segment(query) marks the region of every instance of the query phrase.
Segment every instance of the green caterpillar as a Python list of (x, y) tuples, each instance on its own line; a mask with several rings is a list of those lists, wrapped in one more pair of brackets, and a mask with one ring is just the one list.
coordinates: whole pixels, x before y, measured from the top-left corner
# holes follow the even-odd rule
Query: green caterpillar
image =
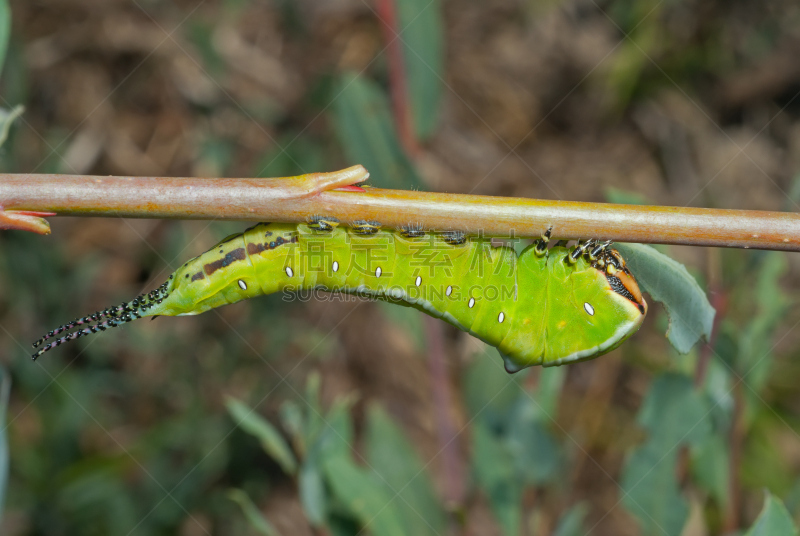
[[(146, 316), (192, 315), (241, 300), (279, 291), (318, 289), (364, 295), (415, 308), (446, 321), (499, 349), (509, 373), (534, 365), (553, 366), (590, 359), (614, 349), (639, 329), (648, 308), (635, 280), (617, 251), (591, 240), (569, 249), (560, 245), (548, 248), (550, 231), (518, 255), (509, 247), (492, 247), (489, 239), (466, 237), (460, 233), (433, 234), (412, 226), (397, 232), (382, 230), (376, 222), (357, 222), (350, 228), (339, 227), (333, 218), (316, 218), (309, 224), (262, 223), (227, 238), (203, 254), (185, 263), (160, 287), (131, 301), (64, 324), (35, 343), (34, 359), (65, 342)], [(75, 328), (80, 328), (44, 345), (45, 340)]]

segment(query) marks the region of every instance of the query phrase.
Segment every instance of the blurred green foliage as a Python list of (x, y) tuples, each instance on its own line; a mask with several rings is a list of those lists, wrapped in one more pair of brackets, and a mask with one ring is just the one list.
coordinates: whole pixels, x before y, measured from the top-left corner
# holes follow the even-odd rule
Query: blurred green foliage
[(6, 491), (8, 479), (9, 453), (8, 448), (6, 416), (11, 383), (10, 378), (8, 374), (3, 367), (0, 367), (0, 428), (0, 458), (0, 520), (2, 520), (2, 513), (5, 502)]
[[(316, 307), (274, 295), (197, 317), (138, 323), (72, 345), (31, 366), (25, 344), (45, 327), (125, 299), (160, 283), (175, 266), (243, 225), (229, 223), (103, 221), (104, 234), (94, 234), (77, 222), (59, 221), (50, 239), (7, 232), (0, 236), (0, 352), (9, 371), (0, 371), (0, 464), (0, 504), (6, 491), (7, 514), (0, 531), (14, 535), (197, 534), (315, 534), (438, 535), (460, 530), (476, 533), (575, 536), (600, 532), (607, 519), (635, 534), (685, 534), (694, 508), (706, 533), (796, 534), (794, 521), (800, 513), (796, 349), (780, 344), (794, 320), (791, 261), (782, 253), (716, 251), (700, 283), (681, 267), (649, 273), (630, 255), (631, 266), (654, 298), (680, 288), (667, 274), (694, 286), (692, 293), (663, 299), (676, 307), (667, 313), (652, 302), (648, 328), (612, 355), (593, 363), (507, 375), (494, 352), (478, 350), (446, 331), (452, 409), (414, 403), (442, 386), (427, 384), (427, 336), (418, 311), (374, 303), (365, 317), (337, 303)], [(361, 163), (370, 169), (373, 185), (395, 188), (423, 188), (422, 165), (401, 147), (391, 109), (382, 46), (368, 47), (377, 31), (363, 31), (364, 18), (376, 24), (367, 8), (355, 15), (308, 14), (297, 2), (274, 2), (279, 22), (259, 33), (260, 19), (247, 20), (250, 1), (227, 0), (221, 11), (184, 12), (189, 22), (173, 34), (200, 73), (187, 84), (194, 90), (206, 83), (207, 96), (178, 98), (177, 84), (143, 78), (125, 84), (132, 72), (154, 77), (167, 63), (154, 63), (165, 50), (124, 38), (101, 52), (96, 42), (75, 47), (82, 89), (91, 85), (82, 68), (96, 57), (120, 55), (107, 74), (126, 113), (120, 122), (100, 125), (109, 140), (131, 122), (133, 131), (159, 131), (161, 117), (197, 117), (188, 139), (193, 152), (177, 170), (201, 170), (210, 175), (285, 176)], [(486, 20), (513, 28), (503, 35), (469, 33), (470, 7), (415, 0), (395, 0), (407, 75), (407, 93), (417, 138), (458, 159), (493, 154), (458, 117), (477, 115), (475, 101), (449, 94), (462, 76), (502, 105), (512, 101), (520, 85), (564, 87), (553, 103), (549, 139), (592, 137), (593, 108), (632, 119), (635, 103), (686, 80), (699, 94), (709, 90), (706, 77), (726, 74), (739, 56), (759, 58), (778, 42), (782, 14), (735, 28), (748, 36), (743, 50), (727, 46), (721, 32), (726, 20), (685, 19), (697, 7), (686, 1), (616, 0), (598, 5), (600, 23), (580, 6), (549, 0), (496, 8)], [(54, 52), (30, 21), (20, 25), (36, 36), (9, 35), (8, 5), (0, 1), (0, 58), (4, 59), (3, 107), (26, 103), (41, 134), (39, 150), (12, 128), (0, 159), (4, 171), (62, 172), (66, 148), (82, 124), (68, 121), (77, 96), (58, 102), (65, 74), (46, 67), (60, 55), (36, 57), (35, 50)], [(552, 25), (560, 36), (569, 18), (588, 21), (586, 28), (608, 22), (620, 40), (603, 69), (590, 60), (577, 78), (553, 79), (476, 79), (483, 63), (520, 69), (509, 35), (525, 35), (534, 26), (561, 16)], [(252, 89), (252, 71), (234, 103), (230, 50), (251, 52), (259, 46), (281, 50), (299, 70), (285, 76), (290, 91)], [(442, 442), (432, 413), (452, 410), (458, 433), (451, 441), (463, 447), (463, 493), (453, 505), (443, 498)], [(487, 54), (482, 62), (445, 50), (449, 31)], [(711, 329), (712, 312), (696, 297), (703, 293), (722, 305), (710, 346), (691, 346)], [(637, 203), (660, 194), (609, 187), (607, 197), (615, 203)], [(241, 49), (230, 47), (220, 26), (243, 25)], [(100, 174), (129, 172), (109, 156), (90, 170)], [(589, 74), (603, 91), (569, 97)], [(339, 64), (316, 65), (333, 46), (343, 48)], [(791, 125), (780, 120), (773, 127), (789, 151)], [(579, 117), (579, 131), (565, 130), (565, 108)], [(561, 42), (547, 53), (560, 58), (576, 53)], [(661, 340), (669, 322), (671, 341), (688, 354), (680, 355)], [(162, 110), (142, 96), (150, 92), (168, 104)], [(6, 440), (11, 459), (7, 486), (3, 463)], [(326, 31), (346, 25), (335, 46)], [(504, 121), (479, 121), (493, 135)], [(541, 93), (522, 111), (535, 115)], [(603, 137), (619, 125), (600, 122)], [(443, 127), (459, 136), (436, 140)], [(313, 56), (299, 46), (317, 41)], [(9, 405), (4, 404), (10, 378), (14, 378)], [(512, 180), (495, 180), (501, 194)], [(25, 48), (36, 37), (38, 49)]]
[(404, 62), (407, 79), (407, 90), (416, 136), (423, 141), (433, 136), (439, 118), (444, 69), (444, 50), (443, 21), (441, 17), (442, 6), (439, 1), (423, 0), (404, 0), (395, 3), (397, 12), (398, 38), (402, 41)]
[(386, 95), (375, 82), (355, 73), (349, 73), (341, 76), (335, 88), (334, 115), (333, 117), (337, 136), (350, 162), (363, 164), (370, 172), (370, 181), (378, 187), (400, 189), (411, 187), (418, 188), (421, 183), (414, 169), (399, 142)]
[(765, 495), (764, 505), (760, 514), (751, 528), (746, 532), (745, 536), (794, 536), (798, 534), (798, 530), (795, 526), (791, 517), (781, 501), (777, 499), (771, 494), (767, 492)]
[[(311, 375), (305, 393), (305, 411), (289, 401), (283, 405), (284, 427), (292, 433), (291, 440), (302, 460), (297, 483), (302, 504), (309, 520), (316, 526), (327, 526), (334, 534), (343, 527), (362, 526), (376, 534), (396, 535), (411, 534), (441, 534), (445, 525), (445, 515), (423, 464), (403, 433), (379, 406), (370, 406), (365, 430), (366, 456), (356, 461), (352, 453), (354, 438), (348, 411), (353, 399), (341, 398), (334, 402), (332, 409), (326, 413), (319, 404), (319, 376)], [(260, 439), (265, 452), (283, 465), (286, 455), (282, 450), (274, 447), (274, 443), (285, 444), (275, 437), (276, 432), (265, 422), (256, 426), (245, 426), (247, 431)], [(231, 413), (238, 421), (244, 415), (252, 419), (252, 413), (239, 402), (232, 401), (227, 405)]]
[(487, 494), (493, 510), (506, 535), (518, 534), (523, 523), (522, 497), (526, 488), (541, 487), (558, 484), (558, 479), (565, 477), (565, 449), (554, 437), (551, 430), (558, 395), (565, 376), (563, 369), (555, 368), (541, 372), (538, 394), (532, 395), (520, 384), (529, 373), (518, 373), (510, 383), (504, 370), (496, 360), (479, 355), (467, 372), (464, 381), (465, 402), (473, 418), (473, 447), (472, 466), (476, 482)]
[(676, 470), (680, 452), (684, 445), (693, 446), (701, 444), (709, 434), (710, 422), (706, 420), (709, 404), (695, 389), (690, 378), (679, 374), (665, 374), (654, 381), (642, 405), (637, 421), (648, 433), (647, 441), (632, 450), (623, 470), (621, 484), (624, 494), (623, 500), (629, 510), (638, 517), (644, 532), (650, 534), (662, 531), (668, 534), (680, 534), (688, 517), (689, 509), (686, 499), (681, 495)]
[[(0, 522), (2, 521), (3, 507), (4, 507), (9, 473), (9, 450), (8, 446), (6, 417), (11, 385), (11, 379), (5, 368), (0, 364)], [(0, 0), (0, 73), (5, 61), (11, 29), (11, 13), (7, 0)], [(23, 110), (22, 106), (16, 106), (11, 111), (0, 107), (0, 148), (5, 143), (12, 123), (22, 114)]]

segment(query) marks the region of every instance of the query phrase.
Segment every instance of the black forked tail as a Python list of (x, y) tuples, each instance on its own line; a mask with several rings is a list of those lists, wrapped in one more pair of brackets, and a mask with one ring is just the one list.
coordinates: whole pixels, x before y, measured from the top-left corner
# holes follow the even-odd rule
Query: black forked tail
[[(148, 315), (147, 310), (160, 303), (168, 296), (167, 289), (169, 280), (148, 294), (143, 294), (131, 301), (117, 306), (113, 306), (67, 323), (53, 330), (31, 345), (39, 350), (31, 356), (35, 360), (49, 350), (78, 338), (121, 325)], [(82, 328), (62, 336), (48, 343), (43, 344), (49, 339), (77, 327)]]

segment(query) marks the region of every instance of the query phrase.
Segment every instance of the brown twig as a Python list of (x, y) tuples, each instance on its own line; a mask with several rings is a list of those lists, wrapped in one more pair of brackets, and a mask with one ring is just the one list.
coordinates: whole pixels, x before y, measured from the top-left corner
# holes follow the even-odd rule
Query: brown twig
[[(442, 323), (427, 315), (424, 319), (424, 323), (428, 352), (428, 358), (438, 440), (442, 457), (444, 480), (444, 502), (449, 512), (459, 511), (463, 506), (464, 498), (464, 464), (458, 430), (451, 415), (451, 401), (450, 380), (448, 375), (443, 336)], [(456, 524), (455, 520), (451, 514), (449, 533), (456, 534)]]
[(399, 228), (412, 222), (430, 230), (456, 230), (489, 236), (539, 237), (547, 227), (553, 226), (553, 236), (564, 239), (599, 238), (625, 242), (656, 243), (800, 251), (800, 215), (796, 213), (593, 203), (435, 193), (395, 190), (348, 188), (355, 191), (335, 191), (340, 187), (362, 182), (368, 175), (362, 166), (356, 166), (338, 172), (312, 174), (280, 179), (224, 179), (84, 176), (80, 175), (26, 175), (0, 174), (0, 204), (7, 209), (56, 213), (60, 216), (112, 216), (152, 218), (304, 222), (317, 213), (347, 222), (374, 220), (389, 228)]
[(706, 379), (708, 367), (714, 352), (714, 347), (720, 323), (727, 309), (727, 296), (726, 291), (717, 285), (709, 285), (709, 290), (710, 302), (716, 313), (713, 321), (710, 340), (706, 344), (701, 347), (695, 372), (695, 388), (702, 389)]

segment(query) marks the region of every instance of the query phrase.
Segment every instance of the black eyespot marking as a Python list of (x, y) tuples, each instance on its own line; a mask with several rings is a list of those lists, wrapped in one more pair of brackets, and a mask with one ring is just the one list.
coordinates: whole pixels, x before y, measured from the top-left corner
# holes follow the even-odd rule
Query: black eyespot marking
[(612, 275), (606, 275), (606, 276), (612, 290), (618, 294), (626, 298), (636, 305), (640, 312), (644, 315), (644, 307), (636, 301), (634, 297), (622, 283), (620, 279)]

